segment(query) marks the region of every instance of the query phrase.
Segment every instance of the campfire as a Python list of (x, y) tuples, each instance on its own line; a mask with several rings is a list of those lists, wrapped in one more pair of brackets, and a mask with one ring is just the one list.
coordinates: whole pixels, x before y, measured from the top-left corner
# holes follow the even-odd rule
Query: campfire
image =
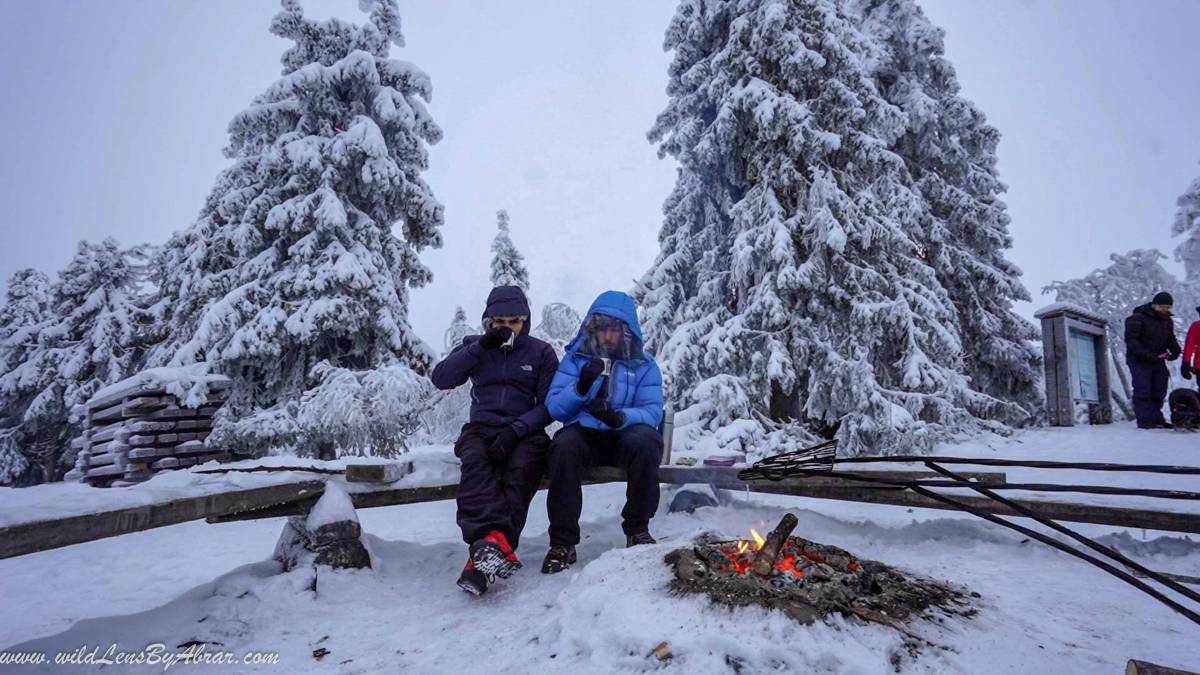
[(793, 514), (786, 514), (777, 526), (764, 537), (752, 529), (750, 539), (726, 540), (704, 536), (692, 546), (675, 550), (665, 557), (676, 573), (671, 588), (680, 593), (707, 593), (713, 601), (730, 606), (759, 605), (781, 611), (799, 622), (811, 623), (820, 618), (836, 613), (890, 626), (911, 635), (903, 624), (918, 616), (930, 616), (935, 609), (947, 614), (970, 616), (975, 614), (966, 601), (966, 593), (934, 581), (912, 577), (879, 562), (859, 559), (842, 549), (790, 535), (799, 522)]

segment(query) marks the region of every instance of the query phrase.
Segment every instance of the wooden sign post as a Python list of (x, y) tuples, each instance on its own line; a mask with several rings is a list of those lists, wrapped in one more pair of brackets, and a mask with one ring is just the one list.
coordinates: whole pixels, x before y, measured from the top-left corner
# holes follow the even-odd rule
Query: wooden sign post
[(1045, 369), (1046, 395), (1049, 423), (1054, 426), (1074, 426), (1077, 406), (1086, 406), (1089, 424), (1107, 424), (1112, 422), (1112, 409), (1108, 362), (1109, 345), (1106, 319), (1077, 307), (1059, 302), (1039, 310), (1035, 315), (1041, 322)]

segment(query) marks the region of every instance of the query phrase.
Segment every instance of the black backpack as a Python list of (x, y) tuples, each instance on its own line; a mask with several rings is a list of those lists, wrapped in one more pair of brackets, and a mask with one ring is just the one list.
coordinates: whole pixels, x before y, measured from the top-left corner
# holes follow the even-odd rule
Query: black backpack
[(1169, 404), (1171, 412), (1171, 420), (1176, 429), (1200, 431), (1200, 393), (1190, 388), (1180, 388), (1172, 391), (1169, 397)]

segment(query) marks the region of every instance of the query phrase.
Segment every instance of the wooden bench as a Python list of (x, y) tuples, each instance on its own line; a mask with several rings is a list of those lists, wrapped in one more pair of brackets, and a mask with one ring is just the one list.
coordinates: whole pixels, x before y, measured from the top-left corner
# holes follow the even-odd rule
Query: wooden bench
[[(305, 514), (324, 492), (323, 480), (303, 480), (265, 487), (249, 488), (195, 497), (187, 497), (114, 510), (20, 523), (0, 528), (0, 559), (119, 535), (201, 519), (216, 523)], [(680, 485), (697, 484), (721, 489), (921, 508), (950, 509), (945, 505), (899, 487), (875, 485), (828, 477), (797, 477), (776, 481), (743, 482), (737, 478), (738, 467), (697, 467), (660, 466), (660, 483)], [(1050, 518), (1063, 521), (1200, 534), (1200, 514), (1034, 500), (1014, 500)], [(453, 499), (457, 494), (458, 484), (415, 486), (391, 483), (356, 483), (350, 495), (354, 508), (372, 508)], [(625, 481), (625, 471), (614, 467), (589, 467), (585, 472), (585, 485)], [(1016, 515), (1010, 509), (981, 497), (961, 496), (957, 499), (993, 514)], [(899, 478), (928, 478), (937, 474), (919, 471), (886, 471), (871, 474)], [(973, 480), (1004, 483), (1006, 474), (995, 472), (975, 472), (965, 474)]]

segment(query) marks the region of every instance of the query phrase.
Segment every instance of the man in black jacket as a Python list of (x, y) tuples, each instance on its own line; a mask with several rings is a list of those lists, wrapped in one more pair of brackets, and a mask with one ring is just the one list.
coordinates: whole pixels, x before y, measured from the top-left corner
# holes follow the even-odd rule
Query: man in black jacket
[(462, 589), (477, 595), (484, 593), (496, 577), (506, 578), (522, 566), (515, 553), (532, 499), (544, 473), (550, 440), (543, 429), (552, 421), (544, 403), (559, 361), (552, 347), (529, 335), (529, 304), (521, 288), (501, 285), (490, 292), (483, 318), (485, 335), (468, 336), (434, 368), (431, 378), (437, 389), (452, 389), (472, 381), (470, 416), (455, 445), (455, 455), (461, 459), (461, 476), (457, 498), (457, 522), (470, 549), (469, 559), (457, 583)]
[(1150, 303), (1136, 307), (1125, 323), (1125, 335), (1127, 363), (1130, 370), (1133, 390), (1133, 403), (1138, 429), (1172, 428), (1164, 418), (1162, 410), (1170, 378), (1166, 363), (1179, 357), (1182, 351), (1175, 335), (1171, 311), (1173, 304), (1173, 297), (1167, 291), (1156, 294)]

